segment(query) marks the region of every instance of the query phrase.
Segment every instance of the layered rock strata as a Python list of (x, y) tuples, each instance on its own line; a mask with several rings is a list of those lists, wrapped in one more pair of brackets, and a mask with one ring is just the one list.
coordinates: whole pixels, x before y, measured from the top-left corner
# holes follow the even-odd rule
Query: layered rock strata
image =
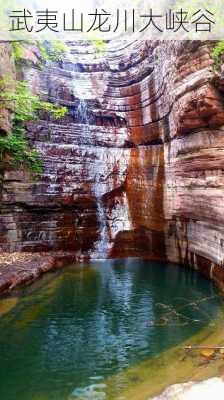
[[(14, 64), (12, 56), (12, 49), (9, 43), (0, 42), (0, 61), (1, 59), (0, 66), (0, 87), (1, 91), (6, 89), (7, 87), (11, 87), (15, 78), (16, 73)], [(12, 113), (13, 110), (8, 107), (2, 101), (0, 104), (0, 135), (4, 135), (10, 132), (11, 127)]]
[(115, 49), (109, 43), (107, 53), (98, 55), (90, 43), (67, 43), (71, 51), (62, 62), (49, 63), (41, 70), (32, 56), (32, 67), (24, 63), (19, 75), (29, 83), (35, 93), (41, 93), (43, 99), (68, 107), (69, 112), (62, 120), (56, 121), (43, 114), (40, 120), (27, 126), (27, 133), (30, 143), (40, 151), (44, 165), (44, 173), (34, 182), (25, 171), (5, 171), (1, 203), (0, 226), (0, 248), (5, 251), (73, 251), (78, 259), (86, 258), (140, 256), (188, 264), (217, 280), (222, 280), (224, 231), (223, 226), (223, 132), (224, 120), (223, 79), (214, 69), (211, 54), (212, 43), (202, 42), (155, 42), (142, 41), (120, 44)]

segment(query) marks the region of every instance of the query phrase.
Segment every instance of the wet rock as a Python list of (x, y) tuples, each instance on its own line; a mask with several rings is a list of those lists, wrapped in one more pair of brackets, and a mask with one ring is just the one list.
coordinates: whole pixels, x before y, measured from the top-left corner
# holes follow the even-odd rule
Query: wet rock
[[(75, 251), (78, 258), (137, 256), (161, 259), (189, 265), (218, 282), (224, 282), (223, 264), (224, 260), (223, 197), (224, 111), (222, 85), (223, 77), (212, 69), (211, 43), (198, 41), (181, 43), (150, 42), (146, 40), (130, 43), (122, 44), (114, 51), (113, 44), (108, 44), (108, 52), (97, 56), (91, 43), (69, 42), (70, 52), (61, 63), (49, 63), (40, 69), (24, 64), (21, 74), (31, 87), (45, 99), (68, 107), (69, 114), (58, 122), (44, 115), (37, 121), (27, 124), (29, 142), (39, 150), (44, 163), (44, 173), (36, 182), (26, 173), (6, 171), (3, 182), (1, 198), (0, 231), (0, 250), (5, 251), (54, 251), (62, 250)], [(38, 54), (33, 49), (36, 59)]]
[(101, 383), (97, 384), (93, 384), (87, 387), (83, 388), (79, 388), (75, 389), (69, 397), (69, 400), (94, 400), (102, 400), (106, 399), (106, 394), (103, 390), (107, 387), (106, 386), (105, 384), (99, 384)]
[(211, 378), (211, 379), (197, 383), (195, 382), (191, 382), (180, 384), (174, 385), (165, 390), (161, 395), (152, 399), (153, 400), (190, 400), (209, 399), (213, 398), (217, 400), (222, 400), (224, 395), (224, 381), (220, 378)]
[(200, 355), (207, 359), (209, 359), (213, 357), (215, 353), (215, 350), (213, 349), (203, 349), (202, 351), (201, 349)]
[(36, 253), (30, 254), (24, 253), (4, 254), (4, 257), (0, 256), (0, 294), (8, 294), (13, 290), (19, 287), (30, 284), (40, 277), (44, 273), (59, 269), (66, 265), (77, 262), (77, 255), (73, 252), (64, 252), (60, 252), (42, 253)]

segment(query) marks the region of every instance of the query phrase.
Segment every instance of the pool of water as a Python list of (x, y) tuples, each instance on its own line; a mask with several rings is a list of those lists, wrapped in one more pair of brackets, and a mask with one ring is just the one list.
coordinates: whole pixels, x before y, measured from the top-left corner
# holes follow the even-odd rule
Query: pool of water
[(166, 265), (154, 262), (127, 259), (117, 261), (93, 262), (87, 265), (71, 266), (57, 274), (50, 274), (30, 288), (23, 290), (19, 298), (13, 298), (0, 301), (0, 310), (2, 314), (0, 321), (0, 400), (61, 400), (106, 399), (104, 382), (112, 375), (137, 364), (148, 358), (157, 356), (162, 352), (186, 340), (206, 326), (217, 314), (222, 306), (222, 301), (212, 283), (193, 271), (173, 265)]

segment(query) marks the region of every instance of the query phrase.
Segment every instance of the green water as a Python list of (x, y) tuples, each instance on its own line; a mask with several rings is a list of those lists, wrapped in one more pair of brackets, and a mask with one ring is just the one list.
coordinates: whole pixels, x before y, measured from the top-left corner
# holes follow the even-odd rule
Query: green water
[(0, 318), (0, 400), (38, 400), (105, 399), (103, 382), (109, 376), (146, 359), (152, 357), (192, 336), (205, 326), (215, 317), (222, 306), (222, 301), (213, 285), (195, 272), (175, 266), (136, 260), (121, 260), (92, 263), (84, 266), (69, 267), (56, 275), (52, 274), (46, 276), (34, 286), (23, 291), (15, 307)]

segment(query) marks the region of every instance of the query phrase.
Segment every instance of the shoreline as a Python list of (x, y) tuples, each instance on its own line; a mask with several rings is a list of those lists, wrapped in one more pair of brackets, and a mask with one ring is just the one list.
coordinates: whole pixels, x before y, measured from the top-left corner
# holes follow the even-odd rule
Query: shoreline
[[(99, 258), (91, 259), (86, 256), (81, 257), (75, 251), (65, 251), (59, 250), (61, 251), (35, 252), (37, 253), (21, 252), (3, 252), (0, 256), (0, 296), (8, 295), (16, 288), (30, 285), (40, 278), (43, 274), (64, 268), (67, 265), (74, 263), (78, 263), (82, 264), (84, 262), (99, 261), (103, 259)], [(220, 295), (224, 293), (224, 271), (221, 266), (212, 264), (212, 274), (209, 268), (196, 268), (192, 265), (186, 264), (181, 264), (161, 258), (155, 257), (150, 257), (146, 256), (140, 257), (129, 257), (132, 258), (139, 258), (143, 260), (154, 261), (170, 264), (174, 264), (179, 265), (179, 267), (187, 268), (195, 270), (214, 283), (220, 292)], [(114, 259), (122, 259), (122, 257), (118, 257)], [(110, 256), (108, 260), (112, 259)]]
[[(123, 395), (130, 400), (143, 400), (158, 399), (165, 399), (167, 394), (166, 390), (173, 390), (172, 386), (178, 384), (180, 390), (184, 390), (185, 384), (191, 382), (193, 387), (204, 380), (214, 377), (224, 378), (224, 354), (218, 351), (208, 357), (204, 357), (200, 351), (194, 350), (188, 352), (183, 349), (184, 345), (204, 345), (224, 345), (223, 338), (223, 331), (224, 309), (219, 315), (214, 318), (214, 321), (191, 338), (191, 343), (185, 341), (180, 345), (166, 351), (157, 358), (146, 360), (140, 364), (110, 378), (106, 382), (110, 400), (117, 399), (118, 393), (113, 393), (114, 383), (123, 382), (125, 386), (119, 395)], [(4, 253), (0, 255), (0, 295), (8, 295), (15, 289), (30, 285), (36, 281), (45, 273), (58, 270), (63, 268), (68, 264), (76, 263), (81, 261), (74, 252), (62, 252), (25, 253)], [(204, 385), (200, 386), (203, 390)], [(222, 296), (222, 292), (220, 292), (220, 297)]]
[[(177, 397), (166, 397), (168, 389), (172, 390), (174, 385), (178, 385), (180, 390), (184, 394), (185, 384), (191, 383), (192, 387), (212, 378), (217, 378), (224, 379), (224, 355), (221, 351), (216, 351), (209, 356), (204, 356), (200, 350), (185, 351), (184, 347), (189, 344), (189, 339), (193, 345), (223, 345), (223, 331), (224, 309), (222, 309), (210, 324), (187, 340), (168, 350), (162, 353), (157, 357), (147, 359), (138, 364), (110, 377), (104, 382), (108, 388), (106, 392), (109, 400), (116, 400), (119, 396), (123, 399), (134, 400), (170, 400)], [(119, 393), (114, 389), (121, 384), (121, 389)], [(200, 400), (198, 396), (196, 400)]]
[(39, 279), (43, 274), (63, 268), (67, 265), (78, 261), (75, 252), (65, 252), (59, 251), (57, 252), (27, 253), (4, 253), (0, 255), (0, 296), (10, 294), (13, 290), (21, 287), (30, 285)]

